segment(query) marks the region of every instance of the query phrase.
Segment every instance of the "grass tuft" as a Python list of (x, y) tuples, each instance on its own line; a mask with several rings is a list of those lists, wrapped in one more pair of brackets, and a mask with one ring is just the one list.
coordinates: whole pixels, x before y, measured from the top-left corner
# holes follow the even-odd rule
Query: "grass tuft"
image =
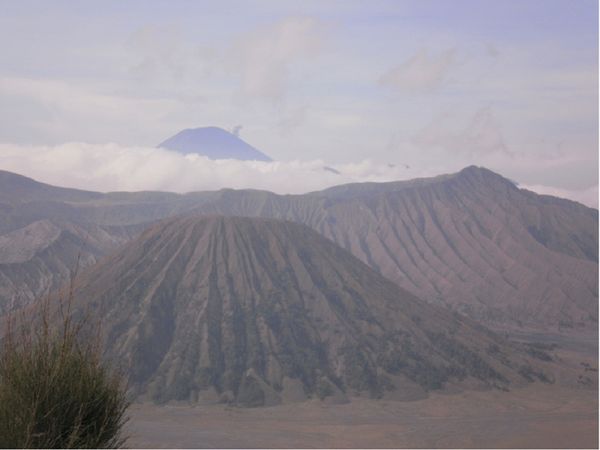
[(122, 376), (103, 362), (98, 329), (90, 333), (89, 318), (75, 320), (71, 310), (72, 288), (66, 300), (60, 300), (59, 308), (51, 309), (49, 298), (45, 299), (30, 312), (21, 314), (17, 320), (13, 315), (7, 321), (0, 351), (0, 448), (117, 448), (124, 445), (123, 427), (127, 420), (126, 411), (129, 405), (126, 395), (126, 387)]

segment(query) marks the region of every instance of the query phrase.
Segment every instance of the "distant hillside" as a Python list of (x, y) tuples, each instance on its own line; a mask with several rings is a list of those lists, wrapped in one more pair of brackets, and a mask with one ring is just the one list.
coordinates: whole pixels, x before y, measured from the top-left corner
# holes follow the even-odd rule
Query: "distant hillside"
[[(0, 194), (0, 229), (2, 234), (18, 230), (37, 221), (50, 220), (55, 223), (100, 227), (107, 234), (116, 233), (114, 243), (98, 249), (98, 254), (106, 254), (119, 241), (154, 221), (184, 213), (271, 217), (284, 219), (306, 224), (333, 241), (403, 288), (432, 303), (444, 305), (495, 328), (569, 332), (582, 331), (598, 333), (598, 210), (567, 200), (536, 194), (519, 188), (501, 176), (483, 168), (469, 167), (457, 173), (428, 179), (401, 182), (352, 184), (303, 195), (278, 195), (264, 191), (227, 189), (214, 192), (199, 192), (182, 195), (154, 192), (98, 194), (71, 190), (59, 190), (23, 177), (0, 172), (0, 181), (7, 179)], [(44, 265), (43, 278), (25, 262), (13, 262), (10, 266), (0, 263), (0, 310), (6, 310), (16, 294), (6, 286), (51, 283), (65, 275), (54, 270), (51, 261), (64, 259), (58, 251)], [(18, 239), (28, 239), (25, 233), (11, 237), (13, 252)], [(90, 255), (92, 251), (84, 248), (82, 256)]]
[(500, 386), (547, 378), (522, 350), (512, 347), (493, 334), (440, 307), (426, 304), (380, 275), (347, 252), (304, 225), (270, 219), (210, 217), (186, 217), (162, 222), (79, 276), (75, 296), (79, 310), (101, 317), (110, 356), (129, 372), (131, 389), (143, 398), (161, 402), (170, 400), (223, 401), (246, 406), (257, 406), (315, 398), (341, 399), (359, 393), (377, 397), (388, 395), (406, 399), (419, 397), (450, 382), (473, 387)]
[(217, 127), (202, 127), (204, 128), (187, 129), (180, 132), (161, 143), (159, 147), (165, 148), (171, 150), (184, 154), (199, 154), (207, 157), (211, 159), (230, 159), (245, 160), (272, 161), (271, 158), (245, 142), (237, 136), (222, 129)]

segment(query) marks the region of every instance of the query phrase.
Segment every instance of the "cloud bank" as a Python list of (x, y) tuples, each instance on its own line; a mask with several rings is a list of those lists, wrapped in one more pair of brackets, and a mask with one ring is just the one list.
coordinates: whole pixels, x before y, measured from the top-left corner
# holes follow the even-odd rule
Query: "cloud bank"
[[(356, 162), (333, 164), (320, 159), (265, 162), (230, 160), (212, 160), (196, 154), (185, 155), (159, 148), (111, 144), (91, 144), (74, 142), (53, 146), (22, 146), (10, 144), (0, 144), (0, 169), (31, 177), (38, 181), (60, 186), (105, 192), (155, 190), (184, 193), (193, 191), (216, 190), (223, 188), (266, 190), (280, 194), (300, 194), (346, 183), (361, 182), (386, 182), (438, 175), (441, 169), (424, 170), (404, 165), (384, 164), (367, 159)], [(580, 190), (570, 190), (541, 185), (521, 185), (521, 187), (540, 193), (572, 199), (593, 207), (598, 208), (598, 186)]]
[(328, 164), (322, 160), (302, 160), (268, 162), (229, 160), (212, 160), (196, 154), (184, 155), (160, 148), (142, 147), (130, 147), (113, 144), (68, 143), (55, 146), (32, 146), (0, 145), (0, 168), (28, 176), (40, 181), (54, 185), (106, 192), (117, 191), (160, 190), (180, 193), (201, 190), (214, 190), (224, 188), (244, 189), (249, 188), (267, 190), (281, 194), (298, 194), (346, 183), (372, 181), (380, 182), (411, 178), (426, 175), (409, 170), (405, 167), (388, 164), (379, 164), (367, 159), (356, 163)]

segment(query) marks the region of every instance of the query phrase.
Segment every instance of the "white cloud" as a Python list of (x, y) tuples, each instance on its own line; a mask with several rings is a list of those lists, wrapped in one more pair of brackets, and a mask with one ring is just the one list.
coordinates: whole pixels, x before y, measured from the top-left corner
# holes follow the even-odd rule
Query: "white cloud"
[(447, 115), (437, 118), (414, 136), (413, 143), (422, 148), (441, 148), (452, 154), (477, 155), (499, 153), (510, 154), (506, 144), (501, 127), (496, 118), (492, 107), (486, 106), (477, 110), (466, 125), (458, 131), (449, 128), (448, 123), (452, 118)]
[[(283, 194), (299, 194), (351, 182), (381, 182), (403, 180), (437, 175), (448, 171), (441, 167), (431, 167), (427, 169), (409, 168), (405, 165), (383, 164), (368, 159), (356, 162), (332, 164), (320, 159), (265, 162), (229, 160), (210, 160), (199, 155), (183, 155), (160, 148), (123, 146), (115, 144), (68, 143), (55, 146), (20, 146), (9, 144), (0, 144), (0, 169), (18, 173), (52, 185), (107, 192), (112, 191), (127, 191), (158, 190), (182, 193), (203, 190), (215, 190), (223, 188), (246, 189), (261, 189)], [(592, 207), (598, 208), (598, 185), (585, 189), (568, 189), (541, 185), (525, 184), (520, 187), (539, 193), (571, 199)]]
[[(5, 143), (52, 144), (74, 141), (97, 142), (115, 141), (127, 145), (155, 145), (184, 128), (213, 125), (228, 129), (243, 123), (242, 138), (276, 159), (358, 161), (368, 157), (384, 165), (388, 162), (447, 173), (471, 164), (483, 165), (525, 184), (578, 189), (597, 183), (598, 137), (598, 82), (597, 59), (584, 56), (590, 52), (565, 42), (530, 39), (517, 42), (505, 34), (474, 37), (436, 29), (404, 26), (398, 15), (384, 16), (369, 7), (347, 6), (361, 19), (346, 21), (338, 14), (347, 7), (339, 6), (324, 14), (304, 5), (256, 14), (256, 7), (235, 15), (227, 8), (217, 15), (212, 7), (197, 6), (203, 13), (186, 17), (168, 14), (149, 21), (134, 20), (115, 28), (103, 20), (59, 32), (55, 20), (47, 21), (47, 32), (37, 34), (38, 18), (27, 29), (23, 21), (6, 19), (6, 26), (14, 25), (13, 36), (4, 27), (5, 44), (0, 83), (0, 135)], [(389, 91), (373, 83), (380, 77)], [(402, 95), (408, 92), (434, 95)], [(63, 38), (50, 45), (59, 34)]]
[(241, 78), (239, 92), (242, 97), (264, 99), (275, 102), (283, 101), (287, 91), (291, 76), (290, 67), (297, 62), (313, 58), (320, 52), (323, 42), (324, 25), (316, 19), (311, 17), (290, 17), (273, 24), (256, 30), (240, 37), (237, 44), (231, 54), (231, 65), (240, 71)]
[[(97, 92), (74, 84), (61, 81), (11, 77), (0, 77), (0, 134), (5, 138), (13, 136), (12, 128), (14, 123), (15, 110), (19, 111), (19, 106), (23, 104), (36, 106), (23, 111), (24, 130), (29, 130), (29, 139), (43, 134), (45, 142), (59, 141), (62, 136), (70, 136), (70, 139), (104, 140), (109, 131), (117, 127), (124, 128), (126, 123), (131, 127), (141, 122), (145, 128), (150, 123), (158, 122), (178, 108), (178, 102), (171, 99), (137, 98)], [(40, 109), (44, 114), (31, 114), (30, 110)]]
[(317, 18), (302, 16), (292, 16), (240, 33), (229, 41), (214, 43), (210, 46), (193, 43), (184, 39), (180, 29), (174, 25), (160, 26), (144, 26), (130, 36), (128, 42), (134, 62), (128, 72), (147, 89), (151, 87), (159, 91), (166, 86), (186, 96), (205, 93), (201, 86), (211, 86), (222, 84), (235, 91), (239, 98), (246, 100), (265, 100), (279, 104), (285, 97), (292, 79), (297, 73), (299, 64), (315, 57), (322, 49), (325, 27)]
[(171, 25), (147, 25), (138, 29), (129, 36), (126, 46), (129, 66), (127, 72), (133, 82), (128, 88), (147, 95), (175, 95), (193, 101), (197, 98), (204, 99), (208, 91), (207, 86), (213, 88), (218, 84), (218, 76), (213, 80), (209, 79), (214, 75), (221, 75), (224, 53), (223, 49), (218, 46), (186, 40), (179, 26)]
[(95, 93), (67, 82), (51, 80), (43, 80), (28, 78), (2, 77), (0, 81), (0, 95), (28, 96), (59, 110), (75, 114), (85, 113), (91, 117), (109, 115), (129, 116), (140, 109), (151, 109), (158, 115), (157, 110), (173, 106), (172, 101), (132, 98), (100, 93)]
[[(183, 155), (163, 149), (146, 147), (127, 147), (114, 144), (97, 145), (81, 143), (68, 143), (55, 146), (20, 146), (0, 144), (0, 168), (28, 176), (40, 181), (55, 185), (101, 191), (124, 191), (157, 190), (180, 192), (226, 188), (242, 189), (246, 188), (263, 189), (278, 193), (303, 193), (345, 183), (369, 181), (390, 181), (424, 175), (408, 170), (404, 167), (376, 163), (369, 160), (346, 164), (327, 164), (324, 160), (263, 162), (230, 160), (211, 160), (198, 155)], [(340, 174), (324, 168), (331, 167)]]
[(380, 77), (379, 81), (380, 85), (386, 86), (401, 91), (422, 93), (425, 92), (430, 92), (437, 89), (447, 80), (448, 76), (453, 68), (458, 62), (456, 50), (451, 49), (435, 54), (431, 54), (426, 50), (421, 50), (405, 61), (391, 69)]
[(590, 187), (586, 189), (574, 190), (565, 189), (541, 185), (519, 185), (519, 187), (525, 189), (541, 194), (564, 198), (567, 198), (597, 209), (599, 205), (599, 187), (598, 185)]

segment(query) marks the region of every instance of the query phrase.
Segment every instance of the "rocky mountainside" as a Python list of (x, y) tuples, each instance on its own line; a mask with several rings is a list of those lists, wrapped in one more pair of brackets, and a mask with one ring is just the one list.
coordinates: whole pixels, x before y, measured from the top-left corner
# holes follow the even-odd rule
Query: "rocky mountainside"
[(130, 373), (130, 385), (140, 397), (160, 402), (172, 400), (223, 401), (246, 406), (257, 406), (314, 397), (340, 399), (348, 395), (395, 396), (399, 398), (415, 398), (447, 384), (504, 388), (510, 384), (549, 379), (523, 351), (511, 346), (489, 331), (442, 307), (426, 304), (377, 273), (352, 255), (304, 225), (270, 219), (226, 217), (184, 217), (160, 222), (78, 277), (74, 300), (82, 312), (101, 318), (110, 356)]
[(569, 201), (539, 195), (519, 189), (506, 179), (485, 169), (469, 168), (454, 176), (387, 187), (374, 192), (359, 185), (317, 194), (333, 201), (326, 218), (312, 222), (313, 227), (340, 244), (383, 274), (414, 293), (433, 302), (439, 302), (479, 320), (496, 325), (565, 328), (597, 328), (598, 282), (598, 212)]
[[(0, 208), (4, 213), (0, 218), (0, 229), (6, 234), (41, 220), (63, 221), (84, 226), (97, 226), (105, 230), (139, 229), (156, 220), (184, 213), (271, 217), (303, 223), (329, 238), (402, 287), (431, 303), (442, 304), (494, 327), (563, 331), (581, 330), (597, 332), (598, 278), (598, 211), (567, 200), (536, 194), (519, 188), (501, 176), (483, 168), (469, 167), (456, 174), (404, 182), (351, 184), (303, 195), (281, 195), (255, 190), (225, 190), (181, 195), (155, 192), (101, 194), (54, 188), (14, 174), (0, 173)], [(0, 274), (11, 280), (15, 275), (7, 274), (7, 267), (0, 265)], [(12, 298), (2, 296), (0, 303), (6, 309)], [(24, 280), (33, 280), (36, 275), (23, 275)]]
[(260, 151), (250, 145), (241, 139), (236, 135), (217, 127), (203, 127), (201, 128), (189, 129), (183, 130), (160, 144), (159, 146), (171, 150), (184, 154), (199, 154), (207, 157), (211, 159), (232, 159), (245, 160), (272, 161), (272, 159)]
[(0, 298), (9, 299), (4, 303), (0, 303), (0, 313), (24, 306), (58, 289), (81, 269), (92, 265), (108, 252), (130, 240), (141, 231), (138, 226), (122, 227), (101, 227), (91, 224), (79, 224), (46, 219), (33, 222), (26, 226), (0, 236)]

